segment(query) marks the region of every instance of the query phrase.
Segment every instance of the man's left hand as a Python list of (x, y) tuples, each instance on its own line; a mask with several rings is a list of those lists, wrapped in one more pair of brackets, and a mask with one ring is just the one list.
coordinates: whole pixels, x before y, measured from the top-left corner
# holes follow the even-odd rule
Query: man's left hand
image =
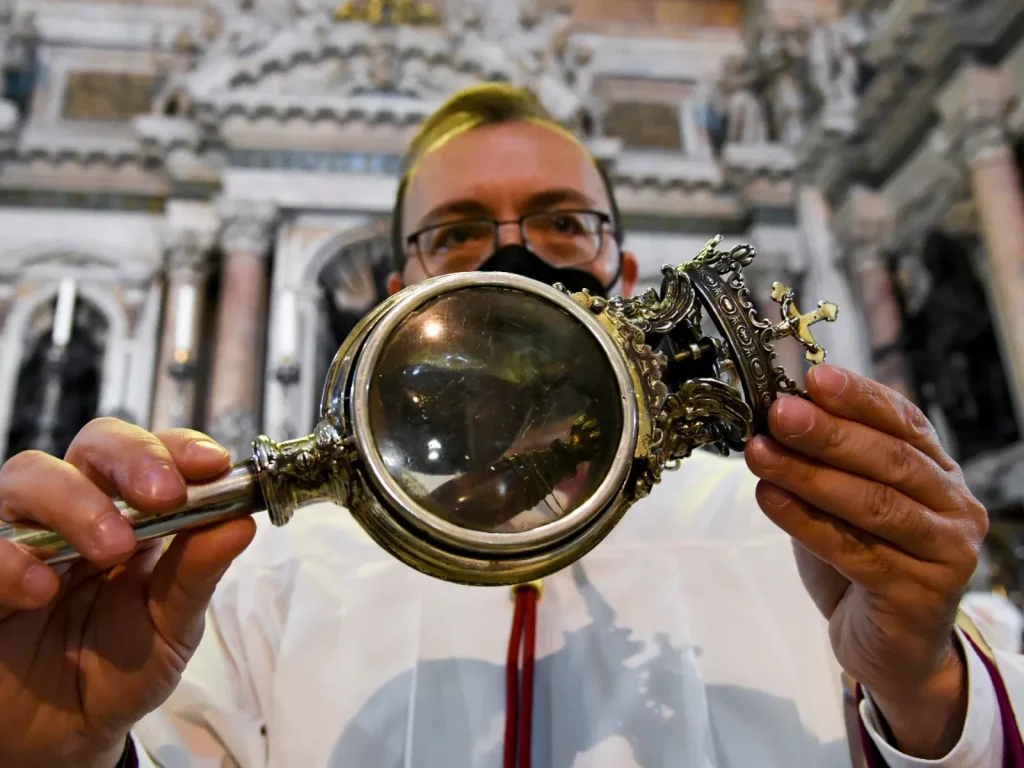
[(925, 759), (943, 758), (956, 744), (962, 731), (967, 709), (966, 671), (954, 634), (954, 621), (963, 592), (976, 567), (988, 524), (986, 511), (967, 489), (961, 469), (944, 451), (927, 417), (905, 397), (879, 384), (831, 366), (818, 366), (809, 373), (807, 388), (813, 403), (791, 396), (782, 397), (769, 412), (770, 437), (757, 437), (748, 444), (745, 460), (760, 479), (757, 500), (766, 515), (793, 538), (801, 577), (813, 600), (829, 622), (831, 642), (840, 665), (870, 692), (903, 752)]

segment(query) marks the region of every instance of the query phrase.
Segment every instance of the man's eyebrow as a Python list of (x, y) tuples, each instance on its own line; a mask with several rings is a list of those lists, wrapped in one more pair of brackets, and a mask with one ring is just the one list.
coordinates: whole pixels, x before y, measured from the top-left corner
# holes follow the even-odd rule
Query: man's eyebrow
[(541, 212), (559, 205), (568, 204), (579, 206), (588, 209), (599, 209), (598, 203), (587, 195), (575, 189), (569, 188), (561, 188), (544, 191), (530, 198), (525, 207), (525, 213)]
[(490, 208), (476, 200), (470, 199), (461, 199), (444, 203), (432, 209), (420, 221), (419, 228), (428, 227), (454, 216), (465, 217), (474, 217), (489, 218), (491, 214)]

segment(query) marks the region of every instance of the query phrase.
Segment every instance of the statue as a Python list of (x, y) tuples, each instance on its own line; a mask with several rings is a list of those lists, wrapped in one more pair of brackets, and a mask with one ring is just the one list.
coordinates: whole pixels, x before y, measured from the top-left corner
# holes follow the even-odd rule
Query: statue
[(692, 97), (684, 109), (682, 127), (684, 136), (683, 149), (688, 156), (701, 159), (710, 159), (713, 155), (713, 145), (717, 143), (717, 133), (714, 129), (720, 117), (715, 108), (715, 98), (714, 85), (706, 81), (701, 81), (696, 86)]
[(812, 82), (827, 111), (844, 114), (854, 111), (858, 104), (857, 90), (859, 75), (859, 66), (851, 39), (840, 23), (820, 24), (811, 31), (808, 53)]
[(731, 56), (726, 60), (719, 86), (721, 95), (724, 100), (726, 120), (726, 141), (730, 143), (745, 144), (760, 144), (767, 143), (768, 138), (766, 122), (762, 105), (754, 91), (752, 73), (746, 61), (740, 56)]
[(419, 55), (415, 55), (403, 60), (397, 89), (400, 94), (412, 97), (422, 97), (430, 94), (437, 90), (432, 81), (430, 67), (425, 58)]
[(4, 57), (5, 69), (23, 71), (29, 68), (35, 60), (36, 51), (39, 35), (35, 12), (28, 12), (14, 19), (10, 26), (6, 41), (6, 49)]
[(773, 99), (775, 125), (778, 140), (787, 146), (794, 148), (802, 143), (806, 135), (805, 117), (807, 105), (803, 88), (796, 75), (794, 67), (786, 67), (777, 77), (774, 84)]

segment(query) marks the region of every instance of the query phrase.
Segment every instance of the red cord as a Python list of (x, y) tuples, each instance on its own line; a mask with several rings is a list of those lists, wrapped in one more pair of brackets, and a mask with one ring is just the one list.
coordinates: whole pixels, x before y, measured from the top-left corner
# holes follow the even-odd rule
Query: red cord
[[(503, 768), (531, 768), (533, 689), (535, 660), (537, 588), (532, 585), (515, 589), (515, 608), (506, 664), (506, 714)], [(522, 649), (522, 674), (519, 673), (520, 649)]]
[(530, 768), (531, 764), (533, 697), (533, 691), (535, 656), (536, 624), (537, 592), (535, 588), (524, 588), (521, 592), (525, 598), (524, 646), (522, 668), (519, 725), (519, 768)]
[(525, 611), (525, 591), (520, 590), (515, 593), (515, 606), (506, 664), (506, 713), (503, 768), (516, 768), (516, 756), (518, 724), (519, 696), (518, 665)]

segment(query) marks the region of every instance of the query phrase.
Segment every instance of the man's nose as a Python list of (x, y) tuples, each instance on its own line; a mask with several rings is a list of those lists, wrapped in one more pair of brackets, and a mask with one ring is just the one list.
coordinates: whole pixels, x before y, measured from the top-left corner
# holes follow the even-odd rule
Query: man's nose
[(498, 230), (497, 245), (499, 248), (510, 244), (524, 245), (521, 229), (518, 221), (506, 221), (498, 224)]

